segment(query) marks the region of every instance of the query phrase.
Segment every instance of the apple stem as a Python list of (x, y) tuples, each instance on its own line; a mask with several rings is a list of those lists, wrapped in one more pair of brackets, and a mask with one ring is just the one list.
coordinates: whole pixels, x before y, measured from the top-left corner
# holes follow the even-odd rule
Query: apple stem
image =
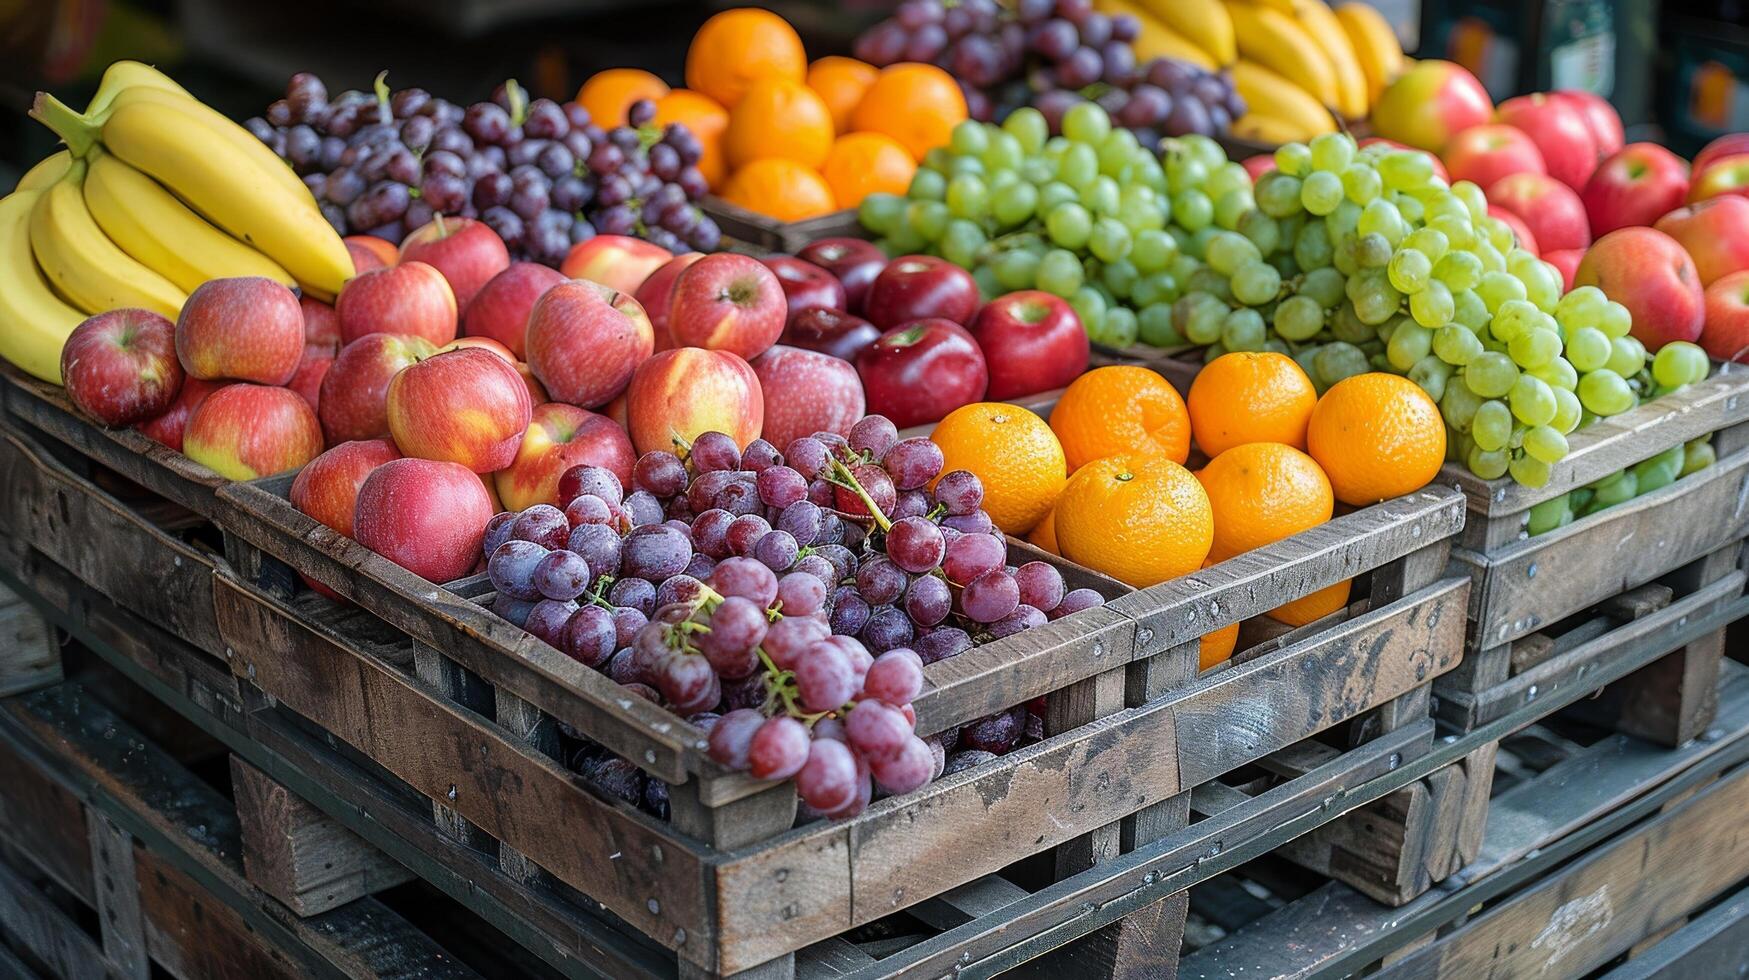
[(440, 239), (447, 237), (448, 233), (444, 221), (444, 215), (440, 212), (434, 211), (432, 220), (437, 230), (437, 234)]
[(35, 96), (29, 115), (46, 126), (63, 140), (74, 157), (85, 157), (97, 143), (97, 127), (88, 119), (71, 108), (49, 93), (38, 91)]

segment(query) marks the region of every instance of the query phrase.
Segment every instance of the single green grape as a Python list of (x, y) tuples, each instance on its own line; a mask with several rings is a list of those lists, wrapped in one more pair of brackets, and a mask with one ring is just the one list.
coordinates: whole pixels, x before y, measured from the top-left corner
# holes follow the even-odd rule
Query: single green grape
[(1481, 262), (1484, 272), (1506, 272), (1506, 262), (1503, 254), (1489, 242), (1482, 240), (1477, 240), (1471, 248), (1472, 253), (1476, 255)]
[(1509, 342), (1524, 332), (1535, 329), (1540, 312), (1528, 300), (1514, 299), (1501, 304), (1492, 317), (1490, 324), (1490, 331), (1495, 338), (1504, 342)]
[(1579, 381), (1576, 393), (1585, 409), (1599, 416), (1608, 416), (1621, 413), (1634, 406), (1636, 400), (1633, 390), (1620, 374), (1606, 367), (1583, 375)]
[(1129, 259), (1126, 258), (1104, 263), (1100, 273), (1100, 281), (1115, 297), (1126, 298), (1130, 296), (1136, 284), (1140, 281), (1141, 275), (1133, 263)]
[(1086, 208), (1076, 202), (1065, 202), (1052, 210), (1046, 217), (1046, 229), (1052, 242), (1059, 247), (1073, 251), (1079, 250), (1087, 245), (1092, 229), (1092, 218)]
[(1583, 412), (1583, 407), (1577, 396), (1572, 390), (1551, 385), (1551, 390), (1555, 398), (1557, 407), (1555, 415), (1549, 424), (1564, 435), (1578, 428)]
[(1611, 341), (1612, 351), (1606, 367), (1624, 378), (1632, 377), (1645, 367), (1646, 355), (1645, 349), (1638, 339), (1631, 336), (1615, 338)]
[(944, 200), (953, 216), (972, 220), (980, 220), (987, 213), (989, 205), (989, 194), (985, 182), (975, 175), (962, 174), (949, 179)]
[(1332, 214), (1345, 197), (1340, 177), (1327, 171), (1314, 171), (1303, 178), (1301, 190), (1301, 202), (1305, 209), (1312, 214), (1322, 216)]
[(1374, 269), (1387, 268), (1393, 256), (1391, 243), (1381, 234), (1375, 232), (1361, 235), (1355, 243), (1354, 250), (1355, 259), (1361, 268)]
[(1524, 434), (1523, 449), (1530, 456), (1548, 464), (1556, 463), (1568, 454), (1569, 446), (1564, 434), (1550, 424), (1534, 425)]
[(1084, 278), (1084, 271), (1081, 263), (1072, 252), (1058, 248), (1047, 251), (1038, 264), (1036, 279), (1037, 288), (1066, 299), (1075, 295), (1082, 286)]
[(1099, 176), (1097, 156), (1092, 146), (1081, 142), (1072, 142), (1064, 152), (1058, 168), (1058, 178), (1078, 191), (1091, 183)]
[(1336, 340), (1356, 345), (1377, 339), (1377, 333), (1374, 326), (1361, 321), (1351, 301), (1344, 301), (1335, 309), (1330, 318), (1330, 327), (1332, 335)]
[(1257, 351), (1262, 349), (1267, 339), (1266, 328), (1262, 315), (1255, 309), (1242, 307), (1228, 312), (1222, 326), (1220, 338), (1223, 346), (1229, 351)]
[(914, 200), (907, 206), (905, 222), (925, 240), (931, 242), (938, 241), (944, 232), (952, 216), (947, 206), (939, 200)]
[(1447, 384), (1439, 402), (1442, 414), (1449, 425), (1462, 432), (1469, 432), (1475, 414), (1485, 400), (1473, 393), (1466, 384)]
[(1276, 251), (1282, 241), (1280, 224), (1261, 210), (1254, 209), (1247, 212), (1240, 217), (1235, 230), (1253, 242), (1264, 256)]
[(1192, 232), (1208, 226), (1214, 219), (1214, 204), (1200, 189), (1188, 188), (1174, 194), (1171, 203), (1171, 209), (1178, 225)]
[(1198, 345), (1212, 344), (1219, 340), (1227, 311), (1226, 305), (1214, 297), (1204, 293), (1188, 293), (1173, 304), (1173, 326), (1192, 343)]
[(1130, 165), (1138, 144), (1133, 131), (1122, 127), (1112, 129), (1098, 147), (1098, 157), (1101, 173), (1115, 177), (1125, 171)]
[(1354, 305), (1356, 315), (1361, 322), (1376, 326), (1385, 322), (1397, 313), (1401, 305), (1401, 296), (1390, 284), (1382, 269), (1367, 269), (1350, 278), (1347, 285), (1348, 296)]
[(1186, 343), (1186, 339), (1174, 325), (1173, 312), (1173, 304), (1164, 302), (1151, 304), (1142, 308), (1136, 317), (1139, 340), (1143, 343), (1162, 348), (1182, 346)]
[(1138, 279), (1130, 290), (1130, 298), (1138, 307), (1162, 303), (1170, 303), (1178, 299), (1180, 291), (1178, 281), (1171, 273), (1161, 272), (1143, 276)]
[(1261, 261), (1263, 253), (1251, 240), (1236, 232), (1222, 230), (1210, 235), (1204, 251), (1204, 259), (1210, 268), (1223, 275), (1231, 276), (1244, 265)]
[(931, 244), (906, 220), (902, 219), (897, 226), (883, 241), (883, 250), (891, 257), (922, 252)]
[(1266, 173), (1256, 184), (1253, 193), (1260, 210), (1271, 217), (1280, 219), (1303, 211), (1300, 195), (1302, 182), (1298, 178), (1277, 170)]
[(1679, 476), (1685, 476), (1713, 465), (1716, 461), (1716, 451), (1706, 436), (1686, 444), (1684, 462)]
[(1413, 321), (1399, 322), (1390, 337), (1386, 349), (1386, 356), (1392, 368), (1401, 373), (1406, 373), (1417, 363), (1431, 353), (1433, 331)]
[(1527, 295), (1524, 284), (1516, 278), (1503, 271), (1489, 271), (1484, 273), (1475, 288), (1477, 294), (1484, 302), (1491, 313), (1496, 313), (1503, 304), (1511, 300), (1525, 300)]
[(1175, 195), (1185, 189), (1204, 187), (1208, 179), (1210, 168), (1193, 154), (1185, 152), (1174, 152), (1166, 158), (1165, 167), (1168, 183), (1168, 190)]
[(1107, 304), (1102, 294), (1092, 287), (1083, 285), (1075, 290), (1068, 298), (1069, 304), (1078, 316), (1090, 337), (1103, 336), (1104, 318), (1107, 309)]
[(1472, 221), (1478, 221), (1482, 218), (1487, 216), (1487, 201), (1482, 189), (1473, 182), (1466, 180), (1460, 180), (1452, 185), (1451, 191), (1464, 205), (1470, 213)]
[(1345, 167), (1341, 173), (1341, 178), (1346, 198), (1357, 204), (1364, 205), (1379, 197), (1383, 190), (1382, 180), (1374, 168), (1365, 164), (1355, 163)]
[(1550, 363), (1560, 356), (1562, 346), (1559, 334), (1554, 329), (1528, 329), (1508, 341), (1508, 351), (1513, 360), (1525, 369), (1539, 368)]
[(1404, 247), (1391, 256), (1387, 269), (1392, 285), (1402, 293), (1413, 294), (1427, 287), (1431, 279), (1433, 264), (1425, 253), (1412, 247)]
[(1568, 331), (1565, 353), (1574, 368), (1582, 373), (1596, 370), (1606, 365), (1613, 351), (1610, 338), (1595, 326), (1581, 326)]
[(1026, 154), (1033, 155), (1040, 153), (1049, 137), (1049, 125), (1043, 114), (1034, 108), (1028, 106), (1015, 109), (1002, 123), (1003, 131), (1017, 139)]
[(1333, 309), (1340, 304), (1345, 297), (1344, 289), (1345, 279), (1331, 267), (1314, 268), (1304, 273), (1298, 291), (1299, 296), (1313, 300), (1323, 310)]
[(1255, 209), (1255, 201), (1249, 188), (1243, 188), (1228, 191), (1214, 198), (1213, 218), (1216, 224), (1223, 228), (1232, 230), (1237, 228), (1240, 220), (1245, 214)]
[(1060, 181), (1053, 180), (1039, 187), (1036, 214), (1040, 220), (1045, 219), (1054, 209), (1063, 204), (1074, 202), (1078, 202), (1078, 195), (1074, 188)]
[(1062, 131), (1069, 139), (1085, 144), (1099, 144), (1108, 136), (1112, 128), (1110, 119), (1103, 107), (1093, 102), (1084, 101), (1071, 106), (1064, 114), (1062, 121)]
[(991, 206), (992, 215), (1001, 228), (1011, 228), (1023, 223), (1033, 216), (1038, 207), (1039, 193), (1036, 187), (1029, 183), (1022, 182), (995, 191)]
[(1295, 142), (1285, 144), (1277, 148), (1274, 154), (1275, 163), (1278, 171), (1289, 176), (1300, 177), (1310, 170), (1312, 165), (1310, 148), (1302, 143)]
[(1471, 421), (1469, 432), (1477, 446), (1487, 451), (1492, 451), (1506, 448), (1512, 432), (1513, 424), (1512, 414), (1506, 403), (1497, 399), (1490, 399), (1483, 402), (1477, 409)]
[(950, 221), (942, 236), (939, 246), (942, 257), (964, 268), (973, 268), (977, 263), (978, 255), (988, 240), (976, 223), (957, 218)]
[(914, 174), (907, 191), (907, 197), (914, 201), (941, 201), (945, 196), (947, 179), (944, 174), (935, 170), (919, 168)]
[(1328, 388), (1349, 377), (1369, 372), (1371, 366), (1366, 354), (1358, 347), (1349, 343), (1339, 341), (1323, 346), (1313, 360), (1317, 377)]
[(1510, 463), (1509, 454), (1503, 450), (1483, 450), (1479, 444), (1471, 446), (1465, 461), (1470, 471), (1482, 479), (1491, 480), (1499, 478), (1507, 473)]
[(1453, 320), (1474, 332), (1484, 329), (1491, 322), (1491, 315), (1484, 301), (1472, 290), (1454, 291), (1453, 299), (1454, 303)]
[[(1455, 292), (1474, 289), (1480, 282), (1483, 272), (1481, 260), (1471, 252), (1454, 250), (1449, 251), (1435, 262), (1431, 274)], [(1421, 229), (1426, 232), (1432, 229)]]
[(1388, 153), (1380, 158), (1377, 165), (1385, 186), (1393, 190), (1409, 190), (1425, 185), (1434, 175), (1431, 157), (1423, 152), (1412, 150), (1397, 150)]
[(1655, 382), (1667, 388), (1677, 388), (1704, 380), (1709, 370), (1709, 364), (1706, 352), (1695, 344), (1683, 341), (1673, 341), (1661, 348), (1653, 358), (1652, 371)]
[(1453, 323), (1439, 327), (1433, 334), (1432, 349), (1434, 354), (1447, 364), (1459, 367), (1467, 365), (1477, 356), (1483, 352), (1483, 344), (1474, 332), (1459, 324)]
[(1539, 379), (1527, 374), (1521, 374), (1509, 392), (1508, 398), (1513, 415), (1527, 426), (1546, 425), (1553, 419), (1558, 407), (1551, 387)]
[(1429, 227), (1419, 227), (1404, 239), (1403, 247), (1416, 250), (1426, 256), (1431, 265), (1436, 265), (1450, 250), (1449, 241), (1443, 233)]
[(954, 126), (950, 135), (949, 148), (953, 154), (965, 156), (977, 156), (982, 154), (988, 146), (989, 138), (983, 124), (975, 120), (967, 119)]
[(1574, 516), (1570, 493), (1560, 495), (1532, 506), (1528, 512), (1527, 529), (1530, 536), (1534, 537), (1548, 532), (1571, 522)]
[(1241, 164), (1226, 160), (1223, 152), (1222, 162), (1211, 168), (1205, 189), (1212, 197), (1217, 198), (1234, 190), (1250, 190), (1253, 186), (1249, 174)]
[(1578, 382), (1579, 374), (1564, 357), (1557, 356), (1544, 365), (1530, 369), (1528, 373), (1557, 389), (1573, 390)]
[(1503, 398), (1516, 382), (1520, 373), (1516, 365), (1507, 354), (1491, 351), (1484, 351), (1473, 358), (1465, 367), (1465, 381), (1475, 393), (1485, 398)]
[(1451, 322), (1455, 309), (1455, 304), (1452, 296), (1445, 284), (1436, 280), (1431, 280), (1424, 289), (1409, 296), (1410, 311), (1416, 322), (1430, 330)]
[(1210, 294), (1228, 305), (1234, 302), (1229, 278), (1205, 266), (1193, 273), (1183, 284), (1184, 288)]
[(1139, 320), (1135, 311), (1123, 306), (1113, 306), (1106, 309), (1103, 323), (1102, 342), (1115, 347), (1127, 347), (1137, 342), (1139, 335)]
[(1536, 488), (1547, 485), (1551, 475), (1551, 468), (1548, 463), (1529, 455), (1521, 455), (1513, 458), (1509, 465), (1509, 472), (1515, 482), (1528, 487)]
[(1323, 330), (1324, 324), (1324, 309), (1317, 300), (1304, 294), (1302, 286), (1302, 293), (1285, 299), (1276, 308), (1273, 319), (1273, 325), (1277, 334), (1287, 340), (1297, 342), (1310, 340)]
[(1019, 138), (990, 126), (987, 147), (979, 157), (987, 170), (993, 174), (1017, 168), (1027, 156), (1028, 152)]
[(1260, 306), (1274, 299), (1281, 288), (1281, 277), (1275, 268), (1261, 261), (1252, 261), (1240, 266), (1232, 275), (1229, 284), (1236, 300), (1249, 306)]
[(1632, 326), (1631, 312), (1621, 303), (1614, 301), (1608, 301), (1597, 323), (1597, 327), (1612, 339), (1628, 336)]
[(1127, 226), (1117, 219), (1109, 217), (1101, 217), (1094, 224), (1088, 242), (1088, 248), (1094, 256), (1105, 262), (1115, 262), (1126, 257), (1132, 248), (1132, 236)]
[(1312, 270), (1330, 266), (1333, 258), (1333, 250), (1326, 226), (1323, 222), (1310, 222), (1303, 225), (1295, 237), (1292, 251), (1296, 261), (1303, 269)]
[(1554, 314), (1563, 331), (1569, 331), (1582, 327), (1595, 327), (1601, 319), (1608, 302), (1607, 296), (1596, 286), (1585, 285), (1577, 287), (1565, 294), (1557, 304)]
[(1027, 290), (1035, 287), (1042, 258), (1039, 254), (1027, 249), (1009, 249), (998, 254), (992, 262), (992, 268), (998, 282), (1005, 288), (1011, 291)]
[(1602, 509), (1622, 503), (1634, 498), (1639, 493), (1639, 483), (1637, 474), (1631, 468), (1622, 471), (1594, 484), (1593, 510)]
[(1318, 170), (1340, 172), (1353, 161), (1357, 148), (1353, 139), (1345, 134), (1339, 133), (1327, 133), (1315, 137), (1309, 144), (1311, 165)]
[(1357, 236), (1359, 220), (1363, 211), (1363, 207), (1345, 199), (1324, 219), (1333, 243), (1340, 243), (1345, 239)]
[(1453, 368), (1432, 355), (1428, 355), (1414, 364), (1407, 373), (1408, 378), (1419, 386), (1436, 402), (1442, 398), (1448, 383), (1454, 372)]
[(1089, 184), (1081, 189), (1079, 197), (1080, 203), (1095, 215), (1114, 215), (1118, 213), (1121, 199), (1121, 193), (1118, 183), (1111, 177), (1100, 173)]
[(1397, 206), (1382, 197), (1368, 203), (1363, 209), (1357, 227), (1359, 234), (1366, 235), (1376, 232), (1384, 236), (1393, 247), (1397, 245), (1407, 233), (1406, 224)]

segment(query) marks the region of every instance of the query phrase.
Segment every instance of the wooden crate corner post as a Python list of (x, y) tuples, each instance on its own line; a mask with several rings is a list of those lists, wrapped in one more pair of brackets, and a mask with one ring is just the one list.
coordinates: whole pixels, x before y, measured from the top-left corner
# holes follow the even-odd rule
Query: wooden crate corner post
[(58, 683), (63, 679), (59, 641), (55, 630), (39, 612), (5, 587), (0, 585), (0, 697), (19, 694)]

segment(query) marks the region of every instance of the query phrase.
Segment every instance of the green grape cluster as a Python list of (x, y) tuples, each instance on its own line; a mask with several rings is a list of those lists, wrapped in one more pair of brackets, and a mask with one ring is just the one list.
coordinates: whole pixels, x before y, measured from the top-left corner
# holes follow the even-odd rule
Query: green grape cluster
[(1164, 158), (1138, 143), (1133, 131), (1115, 126), (1101, 106), (1085, 101), (1065, 113), (1061, 136), (1051, 137), (1044, 116), (1028, 106), (1011, 113), (1001, 125), (967, 121), (954, 128), (948, 145), (928, 151), (905, 196), (872, 193), (861, 204), (859, 219), (889, 254), (933, 253), (971, 270), (986, 299), (1017, 290), (1040, 289), (1068, 300), (1093, 341), (1120, 348), (1139, 341), (1164, 348), (1186, 343), (1173, 322), (1173, 303), (1197, 284), (1225, 283), (1225, 277), (1208, 273), (1191, 242), (1199, 230), (1233, 230), (1254, 210), (1249, 175), (1210, 139), (1194, 135), (1172, 140)]
[(1672, 448), (1585, 486), (1534, 505), (1528, 514), (1528, 534), (1537, 536), (1567, 525), (1573, 521), (1662, 488), (1681, 478), (1705, 469), (1717, 461), (1710, 434)]

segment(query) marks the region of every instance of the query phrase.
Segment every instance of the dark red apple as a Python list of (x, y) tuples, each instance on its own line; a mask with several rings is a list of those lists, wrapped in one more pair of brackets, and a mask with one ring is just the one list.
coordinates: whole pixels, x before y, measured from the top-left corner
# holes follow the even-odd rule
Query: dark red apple
[(634, 297), (643, 308), (650, 321), (654, 337), (654, 349), (658, 351), (672, 349), (675, 345), (668, 328), (668, 313), (673, 294), (674, 281), (684, 269), (706, 256), (699, 252), (685, 252), (677, 255), (652, 272), (636, 290)]
[(805, 260), (789, 256), (779, 255), (761, 259), (776, 276), (786, 298), (790, 323), (802, 309), (825, 308), (843, 309), (847, 303), (846, 293), (840, 281), (828, 271)]
[(888, 264), (871, 285), (864, 302), (864, 316), (883, 331), (918, 320), (940, 318), (962, 325), (970, 321), (979, 306), (980, 295), (976, 282), (966, 270), (942, 258), (922, 255), (910, 255), (897, 258)]
[(938, 421), (956, 408), (982, 399), (989, 383), (987, 363), (973, 336), (958, 324), (943, 318), (929, 318), (901, 325), (884, 333), (880, 339), (857, 356), (856, 367), (864, 383), (868, 413), (886, 415), (899, 429)]
[(782, 337), (782, 342), (793, 347), (816, 351), (852, 362), (861, 351), (879, 339), (881, 331), (865, 319), (838, 309), (817, 307), (800, 311), (793, 316)]
[(83, 321), (68, 336), (61, 351), (60, 370), (68, 395), (80, 408), (106, 426), (124, 426), (160, 415), (173, 406), (186, 375), (176, 353), (176, 326), (163, 316), (149, 310), (126, 308), (100, 314)]
[(846, 237), (831, 237), (817, 240), (798, 250), (797, 257), (825, 269), (837, 278), (845, 289), (846, 303), (843, 309), (861, 315), (868, 289), (887, 264), (887, 258), (880, 248), (869, 241)]
[(510, 263), (508, 251), (501, 237), (483, 222), (473, 219), (439, 214), (428, 223), (408, 234), (399, 247), (399, 262), (419, 261), (435, 267), (451, 286), (458, 309), (465, 309), (475, 294)]
[(193, 378), (185, 378), (175, 402), (164, 412), (150, 419), (136, 424), (135, 429), (153, 440), (179, 452), (183, 450), (183, 437), (188, 421), (205, 398), (210, 394), (226, 386), (229, 382), (216, 382)]
[(1041, 291), (1029, 290), (1004, 295), (983, 306), (968, 329), (984, 354), (989, 376), (987, 400), (1007, 400), (1065, 386), (1086, 370), (1090, 353), (1088, 337), (1074, 310), (1061, 298)]

